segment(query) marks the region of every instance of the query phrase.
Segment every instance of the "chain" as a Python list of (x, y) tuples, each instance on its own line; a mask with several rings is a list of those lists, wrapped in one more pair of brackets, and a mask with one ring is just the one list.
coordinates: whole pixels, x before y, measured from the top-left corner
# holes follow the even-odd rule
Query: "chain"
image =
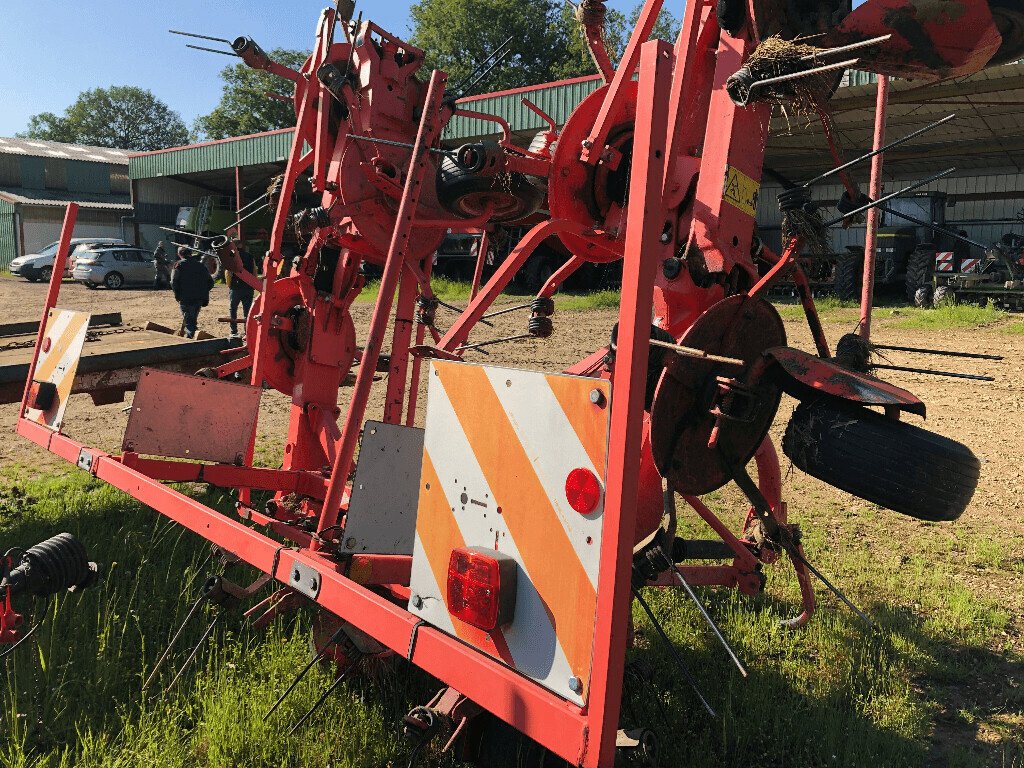
[[(91, 342), (98, 341), (101, 337), (136, 332), (144, 330), (142, 326), (133, 326), (129, 327), (117, 327), (102, 331), (88, 331), (86, 335), (86, 341)], [(30, 339), (19, 341), (13, 341), (1, 346), (0, 350), (4, 351), (22, 349), (30, 349), (35, 347), (36, 343), (35, 339)]]

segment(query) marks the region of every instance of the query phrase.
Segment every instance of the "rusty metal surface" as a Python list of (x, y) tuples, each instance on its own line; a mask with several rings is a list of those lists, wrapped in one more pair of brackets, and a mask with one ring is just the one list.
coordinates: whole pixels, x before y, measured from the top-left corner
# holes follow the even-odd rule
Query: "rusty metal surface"
[(826, 395), (862, 405), (873, 406), (893, 407), (923, 416), (927, 415), (924, 403), (911, 393), (873, 376), (848, 370), (829, 360), (822, 359), (796, 349), (781, 347), (767, 350), (766, 356), (778, 364), (772, 369), (783, 390), (797, 399), (804, 400), (817, 396)]
[(152, 369), (144, 369), (134, 399), (122, 445), (124, 451), (148, 455), (235, 464), (241, 463), (251, 439), (257, 418), (262, 389), (251, 386)]
[[(659, 471), (680, 494), (700, 495), (720, 488), (732, 479), (732, 473), (723, 460), (721, 450), (735, 463), (747, 463), (763, 440), (775, 416), (781, 397), (779, 385), (759, 375), (758, 368), (764, 350), (785, 342), (785, 329), (777, 312), (768, 302), (739, 295), (719, 302), (701, 316), (679, 342), (716, 354), (744, 359), (747, 364), (740, 372), (734, 366), (694, 359), (675, 358), (662, 375), (651, 411), (652, 452)], [(761, 403), (748, 421), (722, 421), (718, 448), (708, 447), (716, 420), (711, 411), (716, 390), (716, 377), (730, 377), (749, 387)]]

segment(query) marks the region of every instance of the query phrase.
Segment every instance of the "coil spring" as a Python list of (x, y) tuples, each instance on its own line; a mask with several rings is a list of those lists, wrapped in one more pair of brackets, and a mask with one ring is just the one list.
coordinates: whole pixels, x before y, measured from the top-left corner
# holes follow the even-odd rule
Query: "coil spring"
[(549, 317), (554, 313), (555, 307), (553, 299), (546, 297), (536, 297), (531, 303), (530, 307), (533, 315)]
[(553, 324), (550, 317), (539, 315), (535, 315), (530, 318), (528, 324), (528, 333), (537, 338), (547, 338), (551, 336), (553, 332)]
[(36, 596), (52, 595), (60, 591), (85, 584), (91, 579), (92, 570), (83, 544), (69, 533), (61, 533), (28, 549), (21, 558), (18, 565), (8, 573), (7, 581), (12, 593), (26, 592)]
[(433, 326), (435, 323), (437, 310), (440, 302), (434, 297), (428, 297), (421, 294), (416, 301), (417, 308), (416, 317), (417, 323), (428, 326)]

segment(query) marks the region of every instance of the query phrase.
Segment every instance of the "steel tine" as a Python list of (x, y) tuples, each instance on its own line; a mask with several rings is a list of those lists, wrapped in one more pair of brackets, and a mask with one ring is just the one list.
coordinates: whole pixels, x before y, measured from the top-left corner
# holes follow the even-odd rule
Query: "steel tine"
[(957, 378), (970, 380), (991, 382), (997, 380), (993, 377), (984, 375), (959, 373), (929, 369), (925, 369), (901, 366), (877, 364), (871, 363), (871, 369), (882, 369), (922, 374)]
[(512, 336), (483, 341), (472, 344), (463, 345), (454, 350), (457, 352), (468, 350), (479, 349), (486, 346), (531, 338), (536, 338), (531, 334), (521, 334)]
[(884, 211), (892, 215), (930, 229), (934, 232), (947, 236), (960, 242), (987, 250), (991, 247), (986, 244), (973, 240), (943, 227), (925, 221), (883, 205), (879, 207)]
[(943, 356), (1000, 361), (1004, 360), (1004, 356), (996, 355), (955, 351), (890, 345), (872, 343), (872, 349), (878, 349)]
[(527, 303), (506, 308), (492, 312), (483, 315), (482, 318), (491, 318), (505, 314), (525, 309), (530, 309), (532, 305), (531, 303)]
[(265, 192), (265, 193), (254, 199), (236, 211), (236, 213), (240, 213), (247, 210), (252, 206), (270, 196), (270, 192)]
[(835, 586), (802, 555), (797, 546), (793, 545), (787, 548), (791, 556), (796, 558), (832, 592), (853, 612), (872, 629), (876, 628), (874, 622), (869, 618), (867, 614), (860, 609), (840, 590)]
[(831, 48), (821, 49), (817, 52), (801, 57), (801, 60), (808, 61), (813, 61), (828, 56), (868, 47), (882, 43), (891, 39), (891, 34), (887, 34), (881, 36), (843, 46)]
[(804, 71), (781, 75), (754, 82), (750, 86), (747, 92), (747, 97), (746, 101), (749, 102), (750, 95), (756, 88), (793, 80), (838, 69), (845, 69), (858, 63), (860, 59), (850, 59), (809, 69)]
[(308, 662), (293, 681), (277, 700), (272, 707), (264, 716), (264, 722), (271, 716), (285, 699), (295, 688), (309, 671), (319, 662), (324, 658), (329, 648), (338, 641), (344, 630), (344, 625), (338, 628), (338, 629), (326, 643), (322, 649)]
[(501, 55), (494, 59), (487, 68), (476, 77), (471, 83), (460, 90), (460, 95), (464, 94), (472, 89), (483, 81), (489, 75), (491, 71), (505, 59), (510, 52), (510, 48), (502, 52)]
[(162, 692), (162, 694), (168, 693), (176, 684), (198, 653), (201, 647), (212, 633), (219, 621), (222, 614), (217, 614), (213, 620), (208, 626), (177, 673), (170, 683)]
[(720, 642), (733, 662), (744, 677), (748, 677), (748, 671), (721, 632), (719, 628), (708, 612), (696, 593), (676, 567), (673, 565), (672, 570), (680, 584), (685, 590)]
[(841, 222), (847, 218), (858, 215), (874, 207), (880, 206), (887, 202), (935, 181), (948, 175), (954, 172), (957, 168), (949, 168), (900, 190), (894, 192), (879, 199), (847, 213), (835, 219), (826, 222), (823, 226), (828, 227), (833, 226)]
[(191, 44), (186, 44), (187, 48), (234, 57), (238, 57), (237, 53)]
[[(482, 68), (488, 65), (495, 56), (501, 55), (502, 51), (512, 42), (514, 36), (510, 36), (488, 56), (479, 63), (475, 65), (474, 69), (464, 78), (463, 83), (470, 80), (476, 76)], [(466, 90), (461, 82), (454, 90), (456, 93), (460, 94)]]
[(264, 204), (256, 208), (234, 222), (228, 225), (226, 229), (240, 224), (260, 212), (269, 207), (269, 203), (264, 203)]
[[(465, 310), (456, 306), (447, 303), (439, 299), (437, 299), (439, 305), (450, 311), (461, 315)], [(485, 325), (490, 327), (494, 327), (494, 324), (481, 317), (480, 322)]]
[(156, 676), (165, 662), (191, 620), (206, 598), (205, 591), (197, 599), (191, 607), (186, 616), (168, 644), (163, 653), (157, 661), (152, 671), (142, 685), (142, 692), (146, 689)]
[(195, 33), (181, 31), (172, 29), (167, 31), (172, 34), (207, 40), (224, 43), (231, 46), (232, 41), (227, 39)]
[(638, 588), (632, 587), (632, 593), (650, 619), (665, 646), (669, 650), (684, 676), (690, 684), (696, 695), (708, 713), (717, 720), (717, 715), (700, 691), (696, 680), (675, 645), (668, 636)]
[(337, 689), (355, 667), (359, 660), (357, 656), (349, 665), (332, 683), (321, 695), (309, 710), (292, 726), (287, 735), (291, 736), (299, 728), (305, 723), (326, 700), (332, 692)]
[(824, 179), (848, 169), (873, 157), (911, 140), (956, 118), (954, 113), (910, 133), (883, 146), (876, 150), (871, 151), (824, 173), (806, 182), (800, 186), (806, 188)]

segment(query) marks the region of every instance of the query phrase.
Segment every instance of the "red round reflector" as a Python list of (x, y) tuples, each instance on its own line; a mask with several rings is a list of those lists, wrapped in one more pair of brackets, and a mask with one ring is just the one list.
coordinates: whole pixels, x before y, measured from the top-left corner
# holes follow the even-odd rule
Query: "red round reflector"
[(594, 511), (600, 503), (602, 491), (600, 481), (593, 472), (585, 468), (576, 468), (571, 471), (566, 478), (565, 487), (566, 498), (570, 506), (580, 514), (588, 514)]

